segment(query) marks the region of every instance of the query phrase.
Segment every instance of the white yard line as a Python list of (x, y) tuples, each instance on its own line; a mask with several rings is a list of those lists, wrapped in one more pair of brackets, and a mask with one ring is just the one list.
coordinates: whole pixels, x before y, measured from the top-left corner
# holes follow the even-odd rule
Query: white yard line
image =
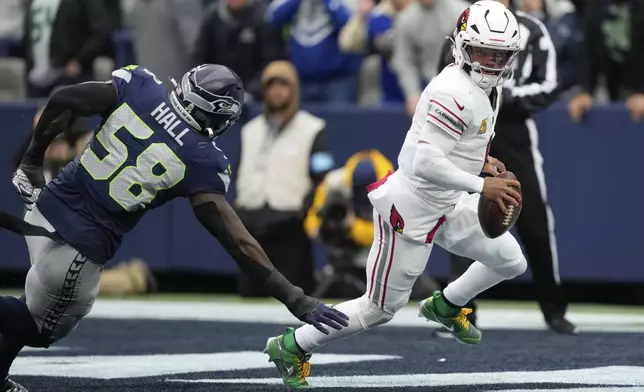
[[(275, 304), (223, 303), (213, 302), (175, 301), (169, 302), (101, 299), (96, 302), (92, 311), (88, 317), (106, 319), (186, 320), (276, 324), (295, 324), (295, 320), (283, 305)], [(644, 315), (616, 313), (590, 313), (570, 312), (569, 319), (578, 324), (582, 331), (630, 332), (644, 332)], [(533, 330), (546, 328), (539, 310), (492, 309), (485, 308), (479, 311), (479, 326), (483, 329), (500, 329)], [(422, 327), (428, 325), (426, 321), (417, 317), (417, 312), (414, 308), (406, 307), (397, 314), (387, 326), (406, 327)]]

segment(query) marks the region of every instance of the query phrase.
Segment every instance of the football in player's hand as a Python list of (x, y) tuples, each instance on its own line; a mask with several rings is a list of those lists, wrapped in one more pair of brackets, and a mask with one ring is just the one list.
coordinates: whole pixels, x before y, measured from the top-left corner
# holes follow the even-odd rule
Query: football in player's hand
[[(479, 200), (478, 209), (478, 217), (480, 225), (485, 235), (490, 238), (497, 238), (512, 228), (519, 216), (522, 208), (522, 200), (517, 207), (506, 202), (505, 204), (508, 214), (504, 214), (496, 200), (488, 199), (481, 195)], [(511, 171), (505, 171), (496, 176), (505, 179), (517, 180), (516, 176)], [(515, 189), (520, 193), (521, 189)]]

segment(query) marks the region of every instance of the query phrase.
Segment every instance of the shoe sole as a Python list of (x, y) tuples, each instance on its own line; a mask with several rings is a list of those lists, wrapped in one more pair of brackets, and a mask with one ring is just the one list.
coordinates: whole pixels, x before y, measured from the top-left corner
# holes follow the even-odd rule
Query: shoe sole
[[(422, 313), (422, 308), (423, 310), (424, 304), (428, 301), (426, 299), (419, 302), (419, 311), (418, 316), (424, 319), (429, 322), (434, 322), (440, 325), (449, 330), (448, 326), (447, 326), (439, 320), (431, 309), (431, 308), (427, 310), (436, 318), (434, 319), (430, 319)], [(482, 332), (480, 337), (477, 341), (469, 340), (463, 340), (450, 332), (451, 337), (453, 337), (458, 343), (464, 344), (468, 346), (472, 346), (478, 344), (482, 337)]]

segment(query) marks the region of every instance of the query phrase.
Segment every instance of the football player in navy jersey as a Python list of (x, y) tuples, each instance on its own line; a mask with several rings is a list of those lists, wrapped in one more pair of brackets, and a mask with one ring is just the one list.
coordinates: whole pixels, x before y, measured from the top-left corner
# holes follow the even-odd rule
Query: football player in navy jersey
[[(244, 272), (261, 284), (297, 318), (328, 333), (326, 326), (337, 329), (348, 325), (346, 316), (308, 296), (276, 270), (260, 246), (247, 231), (225, 198), (230, 180), (228, 159), (213, 141), (235, 122), (241, 114), (244, 91), (240, 78), (230, 68), (206, 63), (187, 72), (171, 92), (149, 70), (134, 65), (113, 71), (112, 81), (84, 83), (59, 89), (50, 99), (34, 132), (33, 139), (12, 181), (27, 206), (24, 225), (40, 230), (40, 235), (26, 237), (32, 266), (27, 275), (24, 297), (0, 296), (0, 376), (5, 376), (4, 391), (27, 391), (23, 387), (7, 378), (10, 365), (23, 346), (46, 347), (67, 335), (91, 309), (99, 290), (99, 278), (104, 265), (116, 252), (124, 235), (134, 227), (145, 212), (178, 197), (188, 197), (197, 219), (225, 248)], [(51, 141), (77, 117), (99, 115), (102, 121), (88, 147), (80, 157), (68, 164), (58, 176), (46, 185), (42, 170), (44, 154)]]

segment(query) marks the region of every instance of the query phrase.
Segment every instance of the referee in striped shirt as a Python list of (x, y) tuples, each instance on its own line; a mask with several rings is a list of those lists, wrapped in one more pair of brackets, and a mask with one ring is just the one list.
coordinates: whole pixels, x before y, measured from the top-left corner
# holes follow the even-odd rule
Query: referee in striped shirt
[[(511, 0), (498, 0), (507, 6), (515, 15), (520, 27), (522, 49), (515, 64), (514, 78), (504, 84), (502, 102), (495, 128), (496, 135), (489, 154), (505, 163), (507, 169), (515, 173), (522, 185), (523, 207), (516, 229), (523, 245), (537, 291), (540, 308), (550, 329), (560, 334), (574, 334), (578, 328), (565, 318), (568, 304), (561, 287), (553, 214), (548, 203), (542, 155), (539, 150), (537, 129), (532, 115), (547, 108), (556, 100), (557, 86), (557, 68), (555, 48), (546, 27), (536, 18), (514, 8)], [(468, 267), (472, 260), (453, 255), (452, 270), (457, 278)], [(443, 62), (439, 66), (439, 70), (452, 61), (450, 40), (446, 40), (442, 55)]]

